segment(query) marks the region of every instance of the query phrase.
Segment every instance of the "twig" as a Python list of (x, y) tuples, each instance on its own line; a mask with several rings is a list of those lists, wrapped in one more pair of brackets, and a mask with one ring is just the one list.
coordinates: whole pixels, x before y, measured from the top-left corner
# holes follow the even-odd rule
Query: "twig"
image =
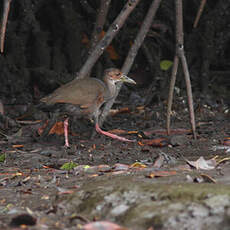
[[(83, 66), (77, 75), (76, 79), (82, 78), (87, 75), (87, 74), (91, 69), (101, 55), (109, 44), (110, 44), (112, 40), (122, 27), (124, 23), (129, 15), (140, 1), (141, 0), (129, 0), (125, 5), (118, 16), (117, 17), (110, 27), (105, 35), (96, 46)], [(74, 80), (73, 81), (69, 83), (72, 84)]]
[(20, 124), (32, 125), (37, 124), (42, 122), (42, 120), (38, 120), (34, 121), (28, 120), (29, 121), (25, 120), (17, 120), (17, 123)]
[(2, 54), (4, 51), (4, 47), (5, 35), (7, 22), (10, 9), (10, 6), (11, 0), (4, 0), (4, 5), (3, 16), (1, 28), (1, 32), (0, 39), (1, 41), (0, 50)]
[[(126, 74), (127, 74), (131, 68), (132, 65), (139, 49), (143, 42), (152, 24), (153, 19), (161, 2), (161, 0), (153, 0), (153, 1), (143, 22), (141, 26), (141, 28), (135, 40), (133, 45), (130, 50), (128, 54), (124, 64), (123, 63), (122, 72)], [(121, 89), (121, 85), (120, 83), (120, 87)]]
[(179, 63), (179, 58), (181, 59), (186, 85), (188, 101), (189, 110), (190, 114), (190, 120), (192, 128), (194, 139), (196, 139), (195, 114), (194, 116), (193, 100), (190, 77), (187, 64), (186, 58), (184, 52), (184, 46), (183, 29), (183, 25), (182, 0), (175, 0), (176, 12), (176, 53), (174, 58), (174, 62), (171, 79), (169, 93), (168, 99), (167, 118), (166, 126), (167, 128), (167, 133), (170, 134), (170, 122), (171, 110), (173, 98), (173, 92), (175, 84), (178, 65)]
[(171, 114), (173, 99), (173, 95), (176, 79), (177, 72), (179, 63), (179, 59), (178, 55), (175, 55), (174, 58), (172, 72), (170, 84), (169, 88), (168, 103), (167, 108), (167, 112), (166, 125), (168, 136), (170, 133), (170, 128)]
[(101, 0), (100, 8), (99, 8), (96, 21), (92, 35), (91, 40), (91, 42), (89, 54), (91, 53), (93, 49), (100, 39), (100, 35), (103, 29), (104, 25), (106, 21), (106, 17), (108, 12), (111, 0)]
[[(127, 74), (131, 68), (131, 67), (139, 49), (143, 42), (146, 35), (150, 28), (152, 24), (153, 19), (155, 15), (160, 4), (161, 0), (153, 0), (153, 1), (143, 22), (136, 38), (127, 56), (124, 65), (123, 63), (122, 72), (125, 74)], [(100, 125), (102, 125), (109, 112), (109, 111), (113, 104), (117, 96), (115, 96), (114, 98), (107, 102), (101, 115), (100, 120)], [(118, 95), (119, 92), (122, 86), (123, 85), (118, 83), (117, 90), (117, 95)]]
[[(108, 12), (111, 0), (101, 0), (100, 8), (98, 9), (96, 22), (94, 28), (91, 38), (91, 42), (90, 46), (89, 55), (91, 54), (94, 48), (98, 42), (99, 42), (101, 33), (103, 30), (104, 25), (106, 21), (106, 17)], [(89, 76), (91, 72), (90, 70), (87, 75)]]
[(206, 3), (206, 0), (201, 0), (200, 6), (195, 19), (193, 26), (193, 28), (196, 28), (197, 26), (203, 11)]

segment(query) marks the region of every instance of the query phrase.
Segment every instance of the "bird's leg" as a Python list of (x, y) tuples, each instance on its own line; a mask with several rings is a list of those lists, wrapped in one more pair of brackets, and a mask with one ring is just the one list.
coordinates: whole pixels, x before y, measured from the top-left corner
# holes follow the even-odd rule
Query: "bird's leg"
[(123, 137), (121, 137), (117, 135), (113, 134), (103, 130), (100, 128), (98, 123), (96, 123), (95, 126), (95, 128), (97, 132), (112, 138), (115, 139), (126, 142), (134, 142), (137, 140), (130, 140)]
[(94, 114), (95, 126), (96, 131), (99, 133), (112, 138), (114, 139), (118, 139), (118, 140), (126, 142), (135, 142), (135, 140), (130, 140), (123, 137), (121, 137), (117, 135), (110, 133), (101, 129), (99, 125), (99, 119), (98, 119), (100, 111), (98, 110), (96, 110)]
[(65, 143), (65, 147), (70, 147), (68, 137), (68, 124), (69, 118), (67, 117), (64, 121), (64, 131)]

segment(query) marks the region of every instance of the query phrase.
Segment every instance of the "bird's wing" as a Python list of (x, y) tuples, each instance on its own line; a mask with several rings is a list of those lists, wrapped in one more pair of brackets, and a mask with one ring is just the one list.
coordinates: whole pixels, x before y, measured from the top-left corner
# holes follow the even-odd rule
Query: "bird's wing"
[(47, 104), (64, 103), (68, 103), (78, 105), (80, 105), (86, 108), (96, 102), (98, 95), (102, 95), (103, 98), (106, 93), (106, 89), (107, 91), (105, 84), (101, 81), (95, 78), (86, 78), (84, 79), (78, 79), (71, 82), (67, 84), (62, 86), (46, 97), (42, 98), (41, 101), (47, 103)]

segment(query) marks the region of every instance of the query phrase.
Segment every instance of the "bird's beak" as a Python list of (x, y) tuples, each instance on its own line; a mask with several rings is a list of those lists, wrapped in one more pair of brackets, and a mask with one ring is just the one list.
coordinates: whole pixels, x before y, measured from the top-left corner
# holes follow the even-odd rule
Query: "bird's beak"
[(136, 84), (136, 82), (132, 79), (126, 76), (127, 75), (122, 75), (120, 79), (121, 82), (124, 82), (132, 84)]

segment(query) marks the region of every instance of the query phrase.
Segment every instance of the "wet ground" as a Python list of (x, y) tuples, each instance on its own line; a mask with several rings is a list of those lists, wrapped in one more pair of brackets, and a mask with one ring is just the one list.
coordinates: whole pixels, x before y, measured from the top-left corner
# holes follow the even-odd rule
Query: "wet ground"
[[(20, 124), (21, 128), (14, 132), (10, 131), (1, 135), (0, 144), (1, 157), (0, 168), (0, 229), (20, 228), (27, 229), (103, 229), (94, 227), (88, 228), (83, 226), (94, 221), (110, 221), (130, 229), (208, 229), (219, 229), (220, 224), (226, 230), (230, 219), (230, 164), (229, 158), (230, 116), (227, 109), (220, 108), (214, 109), (204, 106), (199, 107), (196, 111), (196, 116), (198, 139), (194, 140), (190, 130), (189, 118), (187, 109), (180, 105), (176, 107), (172, 117), (173, 132), (171, 136), (167, 136), (164, 130), (165, 124), (165, 105), (160, 104), (150, 107), (123, 107), (110, 117), (103, 128), (130, 139), (137, 140), (133, 143), (121, 142), (96, 134), (93, 139), (88, 138), (93, 128), (86, 128), (72, 125), (70, 139), (71, 147), (65, 149), (63, 136), (54, 134), (43, 140), (37, 138), (37, 133), (44, 124)], [(195, 161), (204, 156), (205, 160)], [(213, 161), (205, 161), (217, 156)], [(61, 131), (57, 126), (54, 132)]]

